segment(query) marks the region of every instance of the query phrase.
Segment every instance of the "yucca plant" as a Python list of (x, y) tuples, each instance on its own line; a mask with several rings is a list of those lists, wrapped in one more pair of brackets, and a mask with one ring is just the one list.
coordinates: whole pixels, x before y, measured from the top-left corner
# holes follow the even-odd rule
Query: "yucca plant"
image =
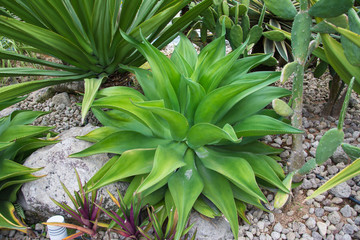
[(176, 20), (176, 24), (170, 24), (175, 15), (191, 1), (189, 0), (97, 0), (93, 1), (83, 0), (52, 0), (40, 1), (24, 0), (14, 1), (0, 0), (0, 7), (4, 7), (17, 18), (12, 18), (0, 11), (0, 34), (30, 46), (34, 52), (49, 55), (62, 61), (65, 64), (59, 64), (6, 51), (0, 51), (0, 58), (15, 60), (39, 64), (50, 68), (50, 70), (41, 70), (29, 68), (0, 68), (0, 77), (7, 76), (44, 76), (43, 80), (33, 81), (6, 87), (0, 89), (0, 102), (14, 98), (44, 87), (71, 81), (85, 80), (85, 93), (82, 108), (82, 118), (84, 118), (101, 83), (110, 75), (119, 70), (119, 64), (125, 64), (135, 66), (141, 65), (145, 60), (120, 34), (120, 29), (136, 39), (140, 39), (140, 29), (145, 37), (157, 47), (163, 47), (176, 36), (177, 32), (187, 26), (197, 15), (211, 4), (213, 0), (205, 0), (181, 17)]
[(78, 173), (75, 168), (76, 176), (79, 188), (79, 191), (75, 191), (73, 197), (71, 194), (63, 183), (61, 183), (63, 188), (65, 192), (68, 196), (76, 209), (71, 208), (67, 203), (60, 203), (54, 199), (50, 198), (54, 203), (70, 215), (74, 220), (80, 224), (80, 226), (74, 224), (64, 223), (55, 223), (47, 222), (42, 224), (48, 225), (59, 226), (78, 230), (79, 231), (71, 235), (66, 238), (67, 240), (74, 239), (83, 235), (87, 234), (92, 237), (96, 237), (97, 234), (98, 220), (101, 212), (99, 207), (102, 203), (102, 196), (99, 201), (97, 198), (97, 190), (91, 192), (91, 196), (85, 192)]
[[(37, 149), (57, 142), (50, 138), (44, 138), (47, 134), (51, 137), (52, 133), (48, 131), (53, 128), (50, 127), (32, 126), (30, 124), (37, 118), (45, 114), (44, 112), (28, 111), (15, 111), (9, 115), (0, 119), (0, 228), (5, 228), (16, 229), (27, 233), (27, 228), (22, 219), (17, 216), (13, 204), (16, 200), (16, 196), (23, 183), (33, 181), (38, 179), (42, 176), (35, 176), (31, 174), (37, 171), (42, 169), (40, 168), (29, 168), (22, 165), (23, 161), (33, 152)], [(23, 98), (19, 98), (0, 105), (0, 110), (17, 102), (24, 99)]]
[[(262, 109), (274, 99), (289, 95), (290, 90), (269, 86), (280, 78), (280, 72), (247, 72), (270, 57), (268, 54), (237, 59), (245, 48), (245, 44), (228, 55), (225, 55), (225, 35), (220, 37), (205, 47), (198, 55), (190, 41), (183, 35), (170, 60), (143, 38), (142, 43), (129, 36), (123, 35), (126, 39), (137, 47), (147, 59), (151, 67), (151, 71), (123, 66), (123, 68), (134, 72), (144, 92), (144, 95), (133, 89), (125, 87), (112, 87), (100, 90), (93, 104), (92, 111), (105, 127), (99, 128), (79, 138), (96, 143), (93, 146), (70, 156), (81, 157), (99, 153), (110, 153), (119, 154), (107, 162), (99, 172), (92, 177), (87, 186), (88, 191), (134, 176), (132, 183), (137, 182), (136, 190), (142, 197), (151, 196), (154, 204), (165, 197), (165, 202), (173, 202), (179, 217), (175, 239), (179, 239), (186, 224), (186, 220), (193, 206), (201, 213), (214, 212), (203, 199), (204, 195), (228, 218), (236, 240), (238, 233), (237, 207), (246, 202), (265, 210), (262, 204), (267, 202), (257, 183), (270, 188), (277, 188), (288, 191), (281, 181), (284, 176), (283, 171), (274, 158), (281, 150), (270, 147), (258, 141), (262, 136), (270, 134), (303, 133), (276, 118), (281, 118), (271, 110)], [(111, 109), (107, 111), (100, 108)]]

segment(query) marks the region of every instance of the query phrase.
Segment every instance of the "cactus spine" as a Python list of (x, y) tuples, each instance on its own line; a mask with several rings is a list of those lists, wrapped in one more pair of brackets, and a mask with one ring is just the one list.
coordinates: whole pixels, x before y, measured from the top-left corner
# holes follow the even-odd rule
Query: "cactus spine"
[[(291, 36), (294, 58), (297, 63), (295, 73), (295, 77), (293, 83), (293, 103), (292, 107), (294, 111), (292, 118), (292, 125), (296, 128), (302, 128), (302, 119), (303, 97), (303, 84), (305, 64), (307, 56), (310, 39), (311, 18), (308, 14), (308, 0), (300, 0), (300, 12), (296, 16), (293, 25), (293, 30)], [(305, 161), (303, 153), (302, 139), (302, 135), (298, 134), (293, 135), (293, 141), (292, 152), (290, 158), (290, 172), (295, 171), (299, 169), (304, 165)], [(294, 175), (294, 181), (301, 181), (301, 176), (299, 175)]]

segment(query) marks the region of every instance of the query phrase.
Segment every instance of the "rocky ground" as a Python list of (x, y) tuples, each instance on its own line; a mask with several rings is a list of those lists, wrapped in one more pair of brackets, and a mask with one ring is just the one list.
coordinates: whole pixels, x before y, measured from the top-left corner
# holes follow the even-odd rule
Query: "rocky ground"
[[(312, 200), (304, 202), (304, 199), (325, 182), (341, 170), (348, 164), (348, 160), (344, 152), (339, 148), (331, 159), (323, 165), (318, 167), (305, 177), (303, 183), (295, 192), (291, 202), (280, 210), (274, 210), (273, 205), (274, 193), (267, 192), (267, 197), (270, 203), (266, 206), (272, 211), (267, 213), (249, 206), (246, 216), (252, 224), (242, 223), (240, 227), (239, 239), (258, 239), (262, 240), (273, 239), (311, 239), (318, 240), (323, 239), (334, 240), (360, 239), (360, 175), (321, 195)], [(337, 120), (332, 117), (320, 117), (321, 113), (328, 95), (328, 83), (330, 78), (327, 74), (320, 79), (315, 79), (310, 71), (306, 75), (304, 87), (305, 94), (303, 116), (303, 123), (305, 131), (304, 138), (304, 145), (306, 160), (313, 158), (320, 139), (325, 132), (337, 124)], [(33, 94), (25, 101), (16, 105), (17, 108), (52, 112), (38, 120), (34, 124), (41, 125), (54, 126), (56, 132), (61, 132), (75, 126), (81, 126), (80, 108), (76, 103), (81, 102), (81, 96), (74, 91), (70, 93), (64, 92), (57, 93), (52, 90)], [(360, 97), (353, 92), (351, 103), (345, 118), (345, 142), (360, 147)], [(290, 154), (292, 140), (290, 135), (268, 136), (263, 140), (273, 146), (286, 149), (281, 155), (283, 160), (282, 164), (286, 166), (286, 160)], [(2, 230), (0, 234), (0, 239), (33, 239), (13, 230), (7, 231)], [(39, 239), (45, 239), (46, 231), (43, 225), (37, 224), (32, 226)], [(91, 114), (87, 118), (85, 123), (99, 124)], [(218, 239), (230, 239), (231, 234), (229, 226), (226, 233)], [(119, 239), (117, 235), (104, 236), (104, 239)], [(291, 81), (284, 86), (291, 88)], [(200, 239), (216, 239), (210, 237)]]

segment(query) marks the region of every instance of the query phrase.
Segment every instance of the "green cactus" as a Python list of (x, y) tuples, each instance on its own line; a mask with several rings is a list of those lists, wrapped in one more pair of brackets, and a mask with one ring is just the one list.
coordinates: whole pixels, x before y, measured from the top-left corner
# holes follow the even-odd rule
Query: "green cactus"
[(316, 168), (317, 164), (316, 165), (316, 160), (317, 159), (313, 158), (311, 159), (304, 164), (301, 168), (301, 169), (298, 170), (298, 174), (303, 175), (307, 174), (308, 173), (313, 169)]
[(269, 40), (276, 41), (282, 41), (286, 39), (286, 38), (285, 34), (280, 31), (276, 30), (272, 30), (274, 31), (268, 31), (263, 33), (263, 36), (269, 39)]
[(291, 116), (293, 114), (293, 110), (292, 109), (287, 103), (280, 99), (274, 99), (272, 102), (272, 106), (276, 113), (280, 115), (280, 116), (287, 117)]
[(295, 60), (299, 62), (300, 64), (304, 64), (305, 61), (308, 53), (308, 49), (310, 41), (311, 33), (310, 27), (312, 22), (312, 20), (308, 12), (301, 12), (296, 15), (296, 16), (294, 20), (291, 36), (292, 44), (292, 49)]
[[(342, 35), (341, 38), (341, 42), (344, 49), (344, 53), (347, 59), (352, 65), (360, 67), (360, 47), (357, 46), (347, 38)], [(349, 21), (349, 30), (350, 30), (355, 33), (360, 34), (360, 19), (354, 9), (350, 9), (348, 13)]]
[(342, 148), (346, 154), (347, 154), (351, 161), (355, 161), (356, 159), (360, 158), (360, 148), (358, 147), (353, 146), (349, 144), (344, 143), (340, 146), (342, 146)]
[(354, 4), (354, 0), (342, 0), (341, 3), (337, 0), (321, 0), (316, 3), (310, 8), (309, 13), (312, 16), (316, 17), (327, 18), (336, 17), (342, 14), (347, 12), (353, 5)]
[(264, 0), (264, 2), (268, 10), (269, 10), (274, 14), (284, 19), (286, 19), (293, 20), (297, 13), (296, 9), (291, 1), (292, 0)]

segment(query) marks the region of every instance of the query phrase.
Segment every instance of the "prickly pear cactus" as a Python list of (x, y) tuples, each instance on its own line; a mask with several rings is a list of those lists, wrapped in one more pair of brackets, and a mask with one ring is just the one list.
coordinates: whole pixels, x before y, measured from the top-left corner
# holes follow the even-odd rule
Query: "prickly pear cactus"
[(292, 0), (264, 0), (264, 2), (268, 10), (269, 10), (275, 15), (281, 18), (291, 20), (295, 17), (297, 13), (296, 9), (291, 1)]

